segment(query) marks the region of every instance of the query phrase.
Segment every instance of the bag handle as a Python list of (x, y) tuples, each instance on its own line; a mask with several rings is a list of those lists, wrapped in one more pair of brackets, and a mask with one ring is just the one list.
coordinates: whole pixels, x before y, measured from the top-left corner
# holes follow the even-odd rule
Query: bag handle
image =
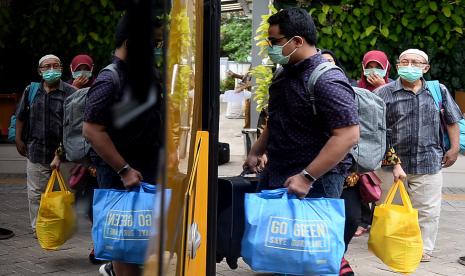
[(409, 211), (413, 211), (413, 208), (410, 199), (402, 181), (400, 180), (399, 180), (394, 183), (389, 191), (388, 195), (385, 200), (384, 204), (388, 205), (392, 205), (392, 202), (397, 191), (399, 188), (399, 190), (403, 204)]
[(67, 192), (71, 192), (70, 191), (65, 184), (65, 182), (61, 173), (61, 172), (55, 169), (52, 172), (52, 174), (47, 184), (45, 192), (45, 196), (49, 193), (53, 191), (53, 188), (56, 181), (57, 179), (61, 191)]
[(287, 188), (279, 188), (277, 189), (267, 190), (263, 190), (260, 192), (263, 196), (268, 197), (275, 197), (284, 196), (282, 195), (287, 194)]
[(411, 201), (403, 183), (400, 179), (399, 181), (398, 180), (399, 184), (400, 193), (404, 206), (406, 206), (407, 207), (409, 211), (413, 211), (413, 207)]
[(277, 189), (267, 190), (263, 190), (259, 193), (265, 198), (279, 198), (287, 200), (290, 199), (297, 199), (297, 196), (293, 194), (289, 194), (287, 188), (279, 188)]
[(66, 185), (63, 177), (60, 171), (58, 170), (56, 170), (56, 173), (60, 189), (62, 190), (60, 191), (70, 192), (70, 191)]
[(148, 183), (142, 182), (141, 181), (139, 186), (131, 190), (134, 191), (141, 193), (148, 193), (155, 194), (157, 189), (156, 186)]
[(50, 178), (47, 184), (44, 195), (46, 196), (49, 192), (52, 192), (53, 188), (55, 182), (57, 177), (56, 172), (56, 170), (53, 170)]

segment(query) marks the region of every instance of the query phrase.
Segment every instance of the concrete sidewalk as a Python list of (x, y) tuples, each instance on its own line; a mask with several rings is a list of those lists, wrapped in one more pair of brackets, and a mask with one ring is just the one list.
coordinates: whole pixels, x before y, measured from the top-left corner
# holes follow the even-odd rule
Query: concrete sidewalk
[[(25, 160), (18, 156), (13, 145), (0, 145), (0, 227), (10, 228), (15, 231), (16, 236), (8, 240), (0, 240), (0, 275), (78, 275), (83, 276), (98, 275), (98, 266), (90, 264), (87, 258), (91, 246), (90, 231), (90, 225), (85, 216), (84, 203), (80, 201), (77, 208), (79, 216), (79, 229), (73, 238), (57, 251), (43, 251), (29, 231), (29, 223), (26, 188), (24, 173)], [(457, 258), (465, 253), (465, 157), (461, 157), (452, 168), (444, 170), (444, 182), (442, 211), (437, 246), (432, 262), (420, 264), (419, 268), (413, 275), (421, 276), (438, 275), (456, 276), (465, 274), (465, 267), (457, 263)], [(232, 156), (230, 162), (217, 168), (220, 176), (231, 176), (240, 174), (244, 156), (244, 149), (241, 131), (244, 120), (234, 119), (226, 119), (223, 112), (220, 121), (220, 141), (230, 143)], [(357, 275), (367, 276), (390, 275), (395, 275), (371, 253), (367, 249), (367, 243), (368, 235), (358, 238), (354, 238), (349, 248), (347, 258)], [(251, 271), (245, 263), (241, 261), (237, 270), (230, 270), (225, 262), (217, 265), (217, 275), (229, 276), (238, 275), (260, 275)]]

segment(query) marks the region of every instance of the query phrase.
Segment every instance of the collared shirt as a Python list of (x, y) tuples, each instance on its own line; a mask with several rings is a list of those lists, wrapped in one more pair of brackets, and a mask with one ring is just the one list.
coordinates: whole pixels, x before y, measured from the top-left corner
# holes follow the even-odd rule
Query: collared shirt
[[(153, 177), (156, 172), (156, 163), (160, 144), (161, 124), (160, 101), (161, 99), (159, 95), (157, 104), (140, 115), (122, 128), (118, 129), (113, 126), (113, 107), (116, 103), (120, 102), (126, 90), (122, 89), (125, 85), (127, 80), (127, 66), (126, 62), (114, 56), (113, 63), (116, 67), (120, 80), (119, 91), (113, 80), (111, 71), (105, 70), (99, 73), (94, 83), (88, 92), (86, 106), (84, 116), (84, 121), (104, 126), (106, 131), (110, 137), (117, 150), (130, 165), (141, 172), (145, 181), (154, 182)], [(93, 163), (97, 165), (107, 165), (92, 149), (90, 155)], [(162, 89), (158, 87), (159, 93)]]
[(77, 89), (61, 80), (58, 88), (48, 93), (44, 90), (42, 82), (32, 103), (27, 103), (27, 97), (29, 86), (26, 88), (17, 111), (17, 118), (22, 121), (27, 122), (27, 142), (28, 158), (32, 163), (49, 164), (53, 160), (55, 151), (62, 141), (63, 133), (63, 105), (66, 98)]
[[(399, 77), (397, 80), (381, 87), (373, 91), (385, 101), (387, 108), (387, 128), (391, 130), (390, 138), (392, 147), (396, 150), (398, 156), (402, 162), (402, 166), (406, 173), (411, 174), (436, 174), (441, 168), (441, 163), (443, 155), (440, 114), (431, 93), (428, 89), (425, 81), (422, 77), (422, 88), (416, 93), (404, 89)], [(441, 84), (442, 102), (446, 123), (451, 124), (458, 122), (462, 117), (460, 110), (445, 86)]]
[[(310, 96), (307, 90), (307, 82), (315, 67), (326, 61), (319, 53), (296, 64), (283, 66), (282, 73), (278, 74), (268, 90), (270, 95), (268, 109), (269, 114), (268, 125), (269, 136), (267, 146), (268, 164), (263, 176), (263, 182), (268, 182), (268, 186), (282, 186), (287, 178), (298, 173), (313, 161), (330, 138), (331, 130), (350, 126), (358, 124), (358, 110), (355, 100), (354, 92), (348, 81), (347, 77), (339, 70), (331, 70), (324, 73), (317, 81), (314, 88), (315, 100), (317, 115), (313, 114)], [(352, 163), (352, 158), (347, 155), (343, 161), (330, 171), (346, 176)]]

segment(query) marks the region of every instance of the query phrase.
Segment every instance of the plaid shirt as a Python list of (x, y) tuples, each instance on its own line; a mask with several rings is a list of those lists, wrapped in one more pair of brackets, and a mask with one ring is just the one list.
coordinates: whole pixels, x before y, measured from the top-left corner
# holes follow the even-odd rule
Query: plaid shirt
[(27, 141), (23, 141), (27, 144), (28, 158), (32, 163), (49, 164), (53, 159), (55, 151), (62, 141), (63, 133), (63, 106), (65, 98), (76, 90), (74, 87), (60, 80), (60, 83), (57, 89), (46, 93), (43, 87), (43, 82), (40, 86), (34, 99), (31, 104), (27, 102), (26, 92), (29, 88), (29, 85), (25, 90), (17, 111), (17, 118), (22, 121), (27, 122), (28, 128), (23, 131), (27, 131)]
[[(431, 93), (428, 89), (424, 79), (422, 78), (423, 87), (416, 93), (404, 89), (399, 78), (395, 81), (387, 84), (373, 91), (385, 101), (387, 108), (387, 128), (392, 130), (390, 139), (392, 146), (396, 151), (402, 163), (402, 166), (406, 173), (411, 174), (434, 174), (440, 171), (443, 154), (442, 145), (441, 123), (440, 114)], [(445, 120), (447, 124), (452, 124), (457, 122), (463, 117), (460, 110), (445, 86), (440, 84), (443, 101), (442, 103), (444, 110)]]

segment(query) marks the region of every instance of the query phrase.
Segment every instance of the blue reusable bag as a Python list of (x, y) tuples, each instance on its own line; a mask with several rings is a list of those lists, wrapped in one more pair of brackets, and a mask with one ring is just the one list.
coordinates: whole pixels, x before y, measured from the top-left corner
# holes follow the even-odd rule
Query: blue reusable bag
[(344, 242), (344, 234), (345, 216), (344, 203), (343, 199), (317, 198), (306, 198), (301, 200), (287, 194), (287, 189), (278, 189), (274, 190), (266, 190), (259, 193), (245, 194), (245, 230), (242, 242), (241, 254), (245, 262), (255, 271), (299, 275), (310, 275), (333, 274), (338, 275), (345, 247)]
[[(159, 218), (159, 210), (154, 208), (159, 197), (155, 194), (157, 186), (145, 183), (142, 183), (139, 187), (129, 191), (125, 190), (107, 189), (95, 189), (93, 203), (93, 219), (92, 236), (94, 244), (94, 250), (96, 258), (104, 260), (113, 260), (128, 263), (143, 264), (145, 260), (147, 247), (151, 237), (155, 235), (153, 224)], [(169, 205), (170, 197), (170, 190), (165, 190), (166, 199), (165, 206)]]

